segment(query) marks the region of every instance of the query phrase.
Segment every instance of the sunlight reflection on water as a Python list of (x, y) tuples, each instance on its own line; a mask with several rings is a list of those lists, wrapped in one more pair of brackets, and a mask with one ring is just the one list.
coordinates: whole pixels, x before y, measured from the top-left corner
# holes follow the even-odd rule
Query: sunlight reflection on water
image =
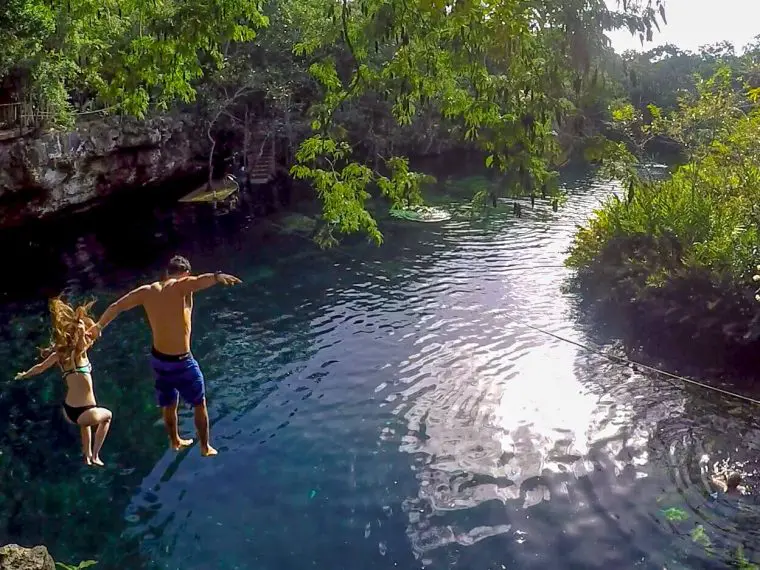
[[(241, 291), (238, 306), (219, 315), (225, 332), (210, 330), (204, 338), (214, 428), (224, 453), (217, 462), (202, 461), (193, 450), (181, 457), (165, 457), (143, 481), (142, 491), (134, 496), (130, 514), (147, 509), (146, 491), (155, 495), (157, 518), (149, 524), (132, 520), (129, 532), (166, 567), (202, 568), (212, 549), (223, 552), (224, 568), (352, 567), (432, 567), (549, 569), (660, 568), (694, 555), (690, 535), (694, 518), (679, 528), (663, 520), (662, 510), (677, 504), (693, 513), (701, 512), (706, 498), (693, 474), (691, 454), (701, 441), (731, 438), (746, 416), (737, 416), (726, 434), (686, 419), (706, 404), (681, 389), (521, 325), (521, 320), (577, 342), (588, 342), (584, 328), (573, 315), (575, 300), (558, 292), (569, 272), (561, 265), (577, 223), (584, 220), (610, 188), (583, 182), (594, 189), (575, 196), (557, 213), (527, 210), (520, 220), (502, 213), (486, 222), (470, 219), (458, 203), (450, 223), (401, 229), (381, 252), (359, 249), (366, 262), (335, 261), (329, 271), (300, 267), (278, 272), (273, 295), (260, 304), (259, 291)], [(717, 524), (707, 529), (717, 540), (725, 535)]]

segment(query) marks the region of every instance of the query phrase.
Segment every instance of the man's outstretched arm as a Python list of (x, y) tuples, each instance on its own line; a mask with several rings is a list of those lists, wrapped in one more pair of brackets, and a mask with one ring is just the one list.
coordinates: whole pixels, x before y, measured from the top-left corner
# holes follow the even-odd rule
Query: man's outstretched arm
[(182, 289), (185, 294), (197, 292), (211, 287), (218, 284), (229, 286), (235, 285), (241, 283), (240, 279), (231, 275), (219, 272), (215, 273), (208, 273), (195, 276), (188, 276), (178, 279), (177, 283)]
[(137, 288), (123, 296), (108, 307), (103, 313), (98, 321), (93, 328), (97, 328), (101, 331), (115, 318), (123, 312), (142, 305), (145, 301), (145, 297), (150, 288), (149, 284)]

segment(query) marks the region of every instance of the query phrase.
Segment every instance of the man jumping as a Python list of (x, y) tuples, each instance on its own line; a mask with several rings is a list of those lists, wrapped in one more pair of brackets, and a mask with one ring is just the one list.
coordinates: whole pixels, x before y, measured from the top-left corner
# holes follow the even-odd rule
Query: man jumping
[(219, 272), (191, 276), (191, 265), (185, 257), (175, 256), (170, 260), (163, 279), (137, 288), (110, 305), (104, 312), (95, 327), (101, 331), (120, 313), (141, 306), (145, 309), (152, 332), (153, 342), (151, 361), (155, 376), (155, 387), (158, 404), (162, 409), (163, 417), (172, 448), (176, 450), (191, 445), (194, 440), (179, 438), (177, 409), (179, 396), (194, 408), (194, 418), (203, 456), (213, 456), (218, 453), (209, 443), (209, 423), (205, 395), (204, 377), (190, 350), (191, 326), (194, 293), (218, 284), (231, 286), (242, 282), (236, 277)]

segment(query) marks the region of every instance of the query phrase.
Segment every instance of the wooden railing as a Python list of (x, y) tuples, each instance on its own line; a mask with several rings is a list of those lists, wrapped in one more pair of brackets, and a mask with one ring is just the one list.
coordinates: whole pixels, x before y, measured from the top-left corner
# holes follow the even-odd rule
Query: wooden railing
[[(0, 104), (0, 131), (22, 130), (33, 129), (40, 127), (54, 118), (55, 114), (49, 105), (36, 103), (29, 101), (6, 104)], [(113, 108), (101, 108), (103, 109), (85, 110), (74, 113), (78, 117), (82, 117), (90, 115), (106, 114)]]
[(53, 115), (46, 106), (37, 105), (31, 102), (22, 102), (0, 105), (0, 130), (26, 129), (38, 127)]

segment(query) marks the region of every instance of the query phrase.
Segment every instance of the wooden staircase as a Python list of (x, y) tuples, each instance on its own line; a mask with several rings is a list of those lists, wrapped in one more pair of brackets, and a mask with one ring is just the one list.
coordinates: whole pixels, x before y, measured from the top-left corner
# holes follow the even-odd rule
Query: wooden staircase
[(255, 136), (252, 143), (252, 150), (248, 158), (248, 180), (251, 185), (260, 185), (269, 183), (274, 177), (276, 166), (276, 147), (273, 133), (263, 133)]

